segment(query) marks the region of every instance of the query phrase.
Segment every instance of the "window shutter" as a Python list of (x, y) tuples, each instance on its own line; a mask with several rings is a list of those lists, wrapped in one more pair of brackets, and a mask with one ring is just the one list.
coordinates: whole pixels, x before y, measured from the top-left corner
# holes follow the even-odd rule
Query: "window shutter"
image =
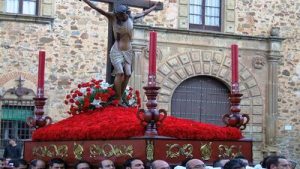
[(41, 16), (45, 16), (49, 17), (54, 15), (54, 0), (41, 0), (41, 7), (40, 14)]

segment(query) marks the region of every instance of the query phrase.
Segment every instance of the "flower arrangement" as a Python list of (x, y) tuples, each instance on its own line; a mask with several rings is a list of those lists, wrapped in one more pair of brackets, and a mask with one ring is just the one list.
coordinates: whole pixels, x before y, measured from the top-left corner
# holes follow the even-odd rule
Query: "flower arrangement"
[[(119, 102), (116, 98), (116, 93), (112, 85), (101, 80), (92, 79), (91, 81), (78, 84), (78, 88), (74, 90), (71, 90), (70, 94), (66, 95), (65, 104), (70, 105), (70, 109), (67, 113), (74, 115), (79, 114), (85, 112), (89, 110), (93, 110), (99, 108), (105, 107), (109, 105), (118, 106)], [(127, 86), (127, 87), (122, 97), (123, 104), (124, 104), (128, 107), (140, 107), (141, 101), (140, 94), (138, 90), (134, 91), (133, 88)]]

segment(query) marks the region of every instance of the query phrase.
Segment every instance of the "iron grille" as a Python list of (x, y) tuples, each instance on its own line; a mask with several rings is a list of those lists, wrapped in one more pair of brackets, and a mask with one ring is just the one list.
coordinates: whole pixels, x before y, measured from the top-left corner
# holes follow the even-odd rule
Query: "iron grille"
[(11, 99), (1, 99), (1, 107), (0, 111), (1, 119), (1, 134), (0, 145), (0, 149), (3, 149), (8, 143), (8, 139), (14, 137), (12, 138), (16, 138), (18, 143), (22, 146), (23, 145), (23, 141), (31, 138), (31, 133), (32, 131), (26, 123), (26, 121), (27, 117), (32, 116), (33, 116), (34, 108), (34, 102), (33, 100)]

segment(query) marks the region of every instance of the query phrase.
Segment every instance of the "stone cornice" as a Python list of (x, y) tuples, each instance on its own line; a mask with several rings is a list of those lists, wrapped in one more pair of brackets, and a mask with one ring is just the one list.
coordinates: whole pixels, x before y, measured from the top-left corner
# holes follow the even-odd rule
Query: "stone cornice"
[(136, 24), (135, 25), (135, 29), (154, 30), (161, 32), (172, 33), (180, 34), (185, 35), (192, 35), (212, 37), (223, 38), (233, 39), (244, 40), (264, 41), (274, 41), (281, 42), (285, 40), (286, 39), (274, 36), (265, 37), (267, 36), (255, 36), (243, 35), (227, 33), (220, 32), (204, 31), (189, 30), (177, 29), (164, 28), (158, 27), (154, 27)]
[(30, 22), (44, 24), (49, 24), (53, 23), (54, 19), (53, 17), (38, 16), (28, 15), (13, 14), (1, 13), (0, 14), (0, 21), (11, 21), (26, 22)]

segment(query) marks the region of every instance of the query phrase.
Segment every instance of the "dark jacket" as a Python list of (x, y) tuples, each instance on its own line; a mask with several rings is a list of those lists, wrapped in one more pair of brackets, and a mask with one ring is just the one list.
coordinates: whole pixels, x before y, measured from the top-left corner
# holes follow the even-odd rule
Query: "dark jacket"
[(21, 149), (18, 145), (16, 146), (8, 145), (7, 147), (6, 145), (3, 156), (4, 158), (19, 159), (21, 158)]

